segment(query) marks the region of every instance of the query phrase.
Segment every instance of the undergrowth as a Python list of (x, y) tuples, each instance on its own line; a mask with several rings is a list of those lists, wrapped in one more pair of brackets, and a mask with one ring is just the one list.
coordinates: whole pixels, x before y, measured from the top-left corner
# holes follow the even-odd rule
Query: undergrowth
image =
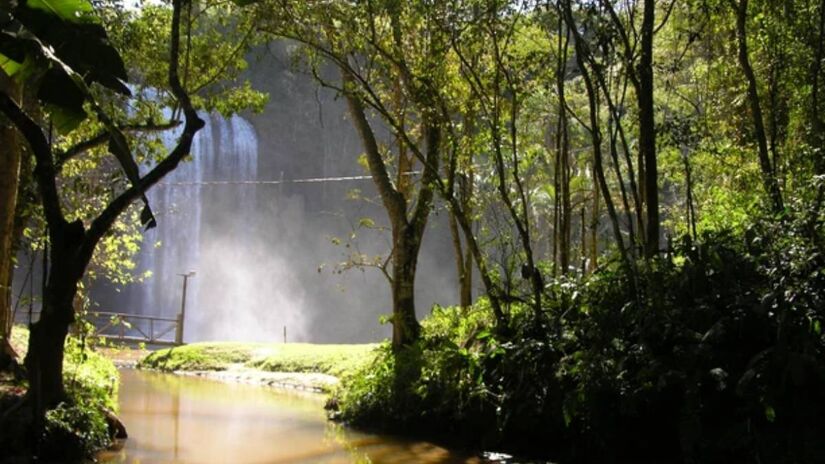
[[(95, 452), (110, 445), (112, 432), (107, 421), (107, 412), (117, 412), (118, 372), (112, 362), (81, 342), (78, 338), (71, 336), (66, 341), (64, 357), (64, 379), (68, 399), (46, 413), (45, 434), (40, 441), (40, 458), (50, 462), (72, 462), (92, 458)], [(4, 411), (12, 412), (1, 419), (0, 449), (10, 458), (17, 456), (24, 461), (31, 450), (31, 413), (22, 401), (27, 385), (23, 381), (3, 390), (3, 397), (0, 401), (4, 406)], [(12, 340), (19, 355), (25, 355), (28, 330), (21, 326), (15, 326), (12, 332)], [(8, 380), (10, 386), (14, 381)]]
[(483, 299), (467, 310), (436, 307), (423, 324), (420, 341), (394, 354), (388, 343), (381, 346), (375, 360), (344, 381), (332, 401), (334, 417), (364, 427), (452, 439), (481, 449), (497, 448), (569, 462), (674, 462), (697, 463), (757, 462), (767, 463), (825, 462), (825, 401), (825, 374), (822, 323), (825, 318), (825, 262), (817, 247), (787, 224), (756, 224), (743, 236), (721, 233), (704, 236), (701, 241), (682, 240), (668, 257), (647, 263), (639, 261), (633, 270), (614, 262), (590, 276), (556, 279), (548, 284), (545, 312), (537, 317), (526, 305), (510, 305), (508, 327), (495, 327), (489, 305)]

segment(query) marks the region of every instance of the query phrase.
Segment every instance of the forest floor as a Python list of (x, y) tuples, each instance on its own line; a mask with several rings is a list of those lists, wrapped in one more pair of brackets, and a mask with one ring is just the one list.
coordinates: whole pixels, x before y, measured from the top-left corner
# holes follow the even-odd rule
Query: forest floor
[(374, 351), (378, 344), (337, 344), (277, 343), (202, 342), (154, 351), (137, 363), (137, 367), (202, 377), (223, 381), (258, 384), (279, 388), (296, 389), (328, 393), (337, 385), (340, 379), (349, 375), (365, 364), (374, 359)]

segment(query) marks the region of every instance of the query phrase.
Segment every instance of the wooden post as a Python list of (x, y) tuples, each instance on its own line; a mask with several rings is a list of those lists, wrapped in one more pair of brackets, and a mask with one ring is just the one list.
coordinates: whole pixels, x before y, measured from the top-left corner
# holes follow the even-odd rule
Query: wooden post
[(183, 314), (179, 312), (177, 316), (176, 326), (175, 345), (183, 345)]
[(284, 343), (287, 343), (287, 329), (285, 325), (283, 327), (283, 339)]
[(183, 344), (184, 327), (186, 304), (186, 299), (188, 278), (195, 275), (195, 271), (190, 271), (185, 274), (177, 274), (184, 278), (183, 279), (182, 293), (181, 304), (181, 308), (177, 318), (176, 344), (181, 345)]

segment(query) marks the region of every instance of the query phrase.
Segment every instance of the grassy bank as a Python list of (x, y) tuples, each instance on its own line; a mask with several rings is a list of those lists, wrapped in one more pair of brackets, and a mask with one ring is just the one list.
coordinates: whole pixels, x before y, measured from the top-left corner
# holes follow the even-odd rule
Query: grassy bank
[[(66, 344), (64, 362), (64, 374), (68, 400), (52, 410), (47, 412), (44, 437), (41, 444), (41, 457), (47, 461), (58, 459), (64, 463), (91, 457), (94, 452), (111, 444), (111, 435), (107, 419), (107, 411), (115, 412), (117, 408), (118, 373), (113, 363), (88, 347), (84, 347), (75, 337), (70, 337)], [(22, 401), (28, 387), (25, 381), (18, 381), (8, 374), (0, 379), (0, 412), (12, 411), (0, 419), (0, 450), (12, 460), (17, 456), (24, 460), (30, 451), (31, 423), (31, 412)], [(15, 326), (12, 332), (12, 345), (22, 361), (27, 351), (28, 330), (21, 326)]]
[(203, 342), (155, 351), (139, 362), (137, 367), (170, 371), (218, 371), (240, 366), (267, 372), (318, 373), (344, 378), (372, 360), (377, 344), (348, 344), (344, 345), (295, 343), (283, 344), (220, 342)]

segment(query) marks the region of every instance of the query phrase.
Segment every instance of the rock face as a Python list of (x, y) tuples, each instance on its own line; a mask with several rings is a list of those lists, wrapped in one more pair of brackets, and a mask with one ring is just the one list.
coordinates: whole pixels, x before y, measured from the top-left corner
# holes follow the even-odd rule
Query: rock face
[[(378, 325), (379, 315), (390, 313), (389, 285), (378, 270), (334, 272), (335, 266), (355, 251), (372, 256), (389, 252), (389, 232), (358, 228), (361, 218), (370, 217), (379, 227), (389, 224), (370, 179), (339, 179), (367, 175), (357, 160), (363, 148), (347, 116), (343, 102), (330, 90), (320, 88), (311, 77), (290, 66), (290, 44), (276, 42), (255, 54), (248, 73), (254, 87), (270, 93), (270, 101), (262, 114), (247, 114), (227, 120), (211, 115), (194, 148), (193, 160), (151, 193), (160, 226), (146, 234), (139, 266), (154, 273), (146, 283), (122, 291), (98, 291), (102, 309), (174, 317), (180, 309), (182, 279), (177, 275), (194, 269), (198, 273), (188, 281), (185, 341), (227, 339), (280, 342), (285, 334), (289, 341), (330, 342), (372, 342), (389, 336), (389, 327)], [(456, 288), (446, 216), (434, 216), (426, 236), (419, 266), (417, 305), (422, 316), (433, 303), (450, 304), (456, 300)], [(356, 191), (362, 199), (350, 199)], [(331, 71), (328, 78), (338, 79)]]

